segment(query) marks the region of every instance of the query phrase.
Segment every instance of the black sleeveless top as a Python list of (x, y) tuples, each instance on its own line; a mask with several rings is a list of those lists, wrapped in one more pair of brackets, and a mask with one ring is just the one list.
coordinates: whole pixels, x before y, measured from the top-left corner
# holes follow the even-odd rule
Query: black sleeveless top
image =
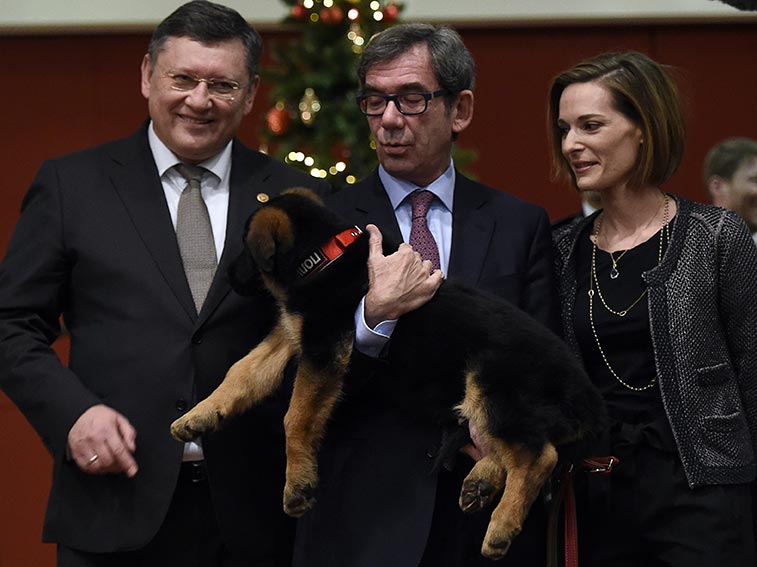
[[(596, 277), (599, 283), (593, 282), (594, 293), (591, 308), (594, 327), (607, 362), (624, 383), (640, 390), (634, 390), (621, 383), (609, 370), (597, 344), (589, 315), (590, 304), (589, 295), (593, 246), (586, 231), (579, 239), (577, 246), (577, 293), (574, 314), (574, 324), (576, 335), (589, 376), (602, 393), (613, 425), (631, 425), (636, 441), (662, 449), (675, 450), (675, 444), (665, 412), (657, 379), (649, 319), (647, 294), (629, 308), (645, 292), (646, 286), (641, 274), (659, 265), (661, 238), (663, 255), (667, 244), (667, 237), (661, 230), (645, 242), (629, 250), (620, 258), (621, 252), (614, 252), (618, 274), (615, 279), (610, 277), (612, 266), (610, 254), (598, 248), (595, 253)], [(609, 312), (599, 295), (599, 290), (607, 305), (616, 312), (628, 309), (627, 315), (621, 317)], [(651, 387), (644, 388), (654, 381)]]

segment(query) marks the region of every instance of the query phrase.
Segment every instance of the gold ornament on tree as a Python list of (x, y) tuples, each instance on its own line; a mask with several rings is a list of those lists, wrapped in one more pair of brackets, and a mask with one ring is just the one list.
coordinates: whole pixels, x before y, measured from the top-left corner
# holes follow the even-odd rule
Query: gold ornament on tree
[(300, 119), (307, 126), (312, 125), (315, 119), (316, 114), (321, 110), (321, 103), (315, 93), (314, 89), (310, 88), (306, 88), (302, 98), (299, 103)]
[(352, 43), (352, 51), (357, 54), (361, 54), (365, 43), (365, 39), (363, 35), (363, 32), (359, 24), (353, 22), (350, 26), (347, 36)]

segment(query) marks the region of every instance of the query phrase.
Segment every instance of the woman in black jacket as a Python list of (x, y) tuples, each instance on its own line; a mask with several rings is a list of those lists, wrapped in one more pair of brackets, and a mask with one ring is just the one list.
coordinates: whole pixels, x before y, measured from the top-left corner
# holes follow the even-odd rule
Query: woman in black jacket
[(578, 508), (581, 565), (644, 566), (743, 566), (755, 564), (750, 485), (755, 477), (755, 443), (757, 439), (757, 251), (746, 226), (735, 213), (664, 193), (660, 187), (676, 171), (683, 153), (685, 132), (680, 100), (674, 81), (664, 67), (638, 52), (602, 54), (577, 65), (553, 79), (549, 103), (550, 134), (555, 172), (571, 179), (579, 191), (599, 191), (604, 209), (554, 232), (565, 336), (605, 398), (613, 422), (596, 454), (616, 455), (621, 463), (608, 475), (583, 475)]

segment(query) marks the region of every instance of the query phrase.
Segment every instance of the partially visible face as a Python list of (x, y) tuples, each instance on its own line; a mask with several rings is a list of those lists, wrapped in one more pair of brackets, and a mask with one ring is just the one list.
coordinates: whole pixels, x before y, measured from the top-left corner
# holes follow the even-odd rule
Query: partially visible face
[[(406, 116), (401, 114), (391, 101), (381, 116), (367, 117), (369, 126), (376, 144), (379, 161), (391, 175), (422, 187), (428, 185), (443, 173), (449, 165), (453, 133), (458, 133), (465, 129), (472, 119), (473, 93), (469, 90), (461, 92), (451, 110), (446, 108), (444, 96), (430, 99), (426, 112), (418, 115)], [(413, 92), (433, 92), (439, 90), (440, 86), (433, 72), (428, 49), (425, 45), (418, 45), (392, 61), (373, 66), (366, 73), (364, 89), (365, 93), (394, 94)]]
[[(250, 78), (246, 68), (244, 46), (240, 38), (212, 44), (206, 44), (184, 37), (169, 37), (157, 57), (157, 61), (151, 62), (147, 54), (143, 60), (141, 71), (141, 92), (148, 101), (149, 112), (157, 135), (182, 161), (192, 164), (200, 163), (220, 152), (236, 133), (242, 120), (251, 110), (258, 84), (258, 78)], [(173, 90), (169, 79), (164, 75), (168, 72), (185, 74), (201, 78), (213, 78), (237, 81), (242, 87), (233, 101), (223, 100), (209, 96), (206, 83), (199, 83), (194, 90), (184, 92)]]
[(640, 147), (643, 139), (641, 129), (624, 115), (615, 109), (610, 91), (598, 82), (570, 84), (563, 92), (560, 99), (558, 125), (562, 133), (562, 153), (573, 171), (577, 186), (580, 190), (601, 191), (626, 186), (637, 165)]
[(733, 210), (743, 218), (752, 232), (757, 232), (757, 155), (743, 161), (729, 182), (723, 182), (723, 206)]

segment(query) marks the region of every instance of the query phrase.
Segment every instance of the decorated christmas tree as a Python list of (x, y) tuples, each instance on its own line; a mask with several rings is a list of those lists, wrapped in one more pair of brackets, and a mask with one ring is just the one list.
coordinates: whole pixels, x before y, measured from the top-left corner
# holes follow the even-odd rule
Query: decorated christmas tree
[(292, 8), (285, 22), (296, 26), (300, 32), (290, 40), (277, 42), (272, 47), (273, 66), (263, 70), (264, 78), (271, 87), (272, 106), (266, 116), (266, 126), (262, 134), (271, 154), (316, 176), (328, 179), (336, 188), (353, 183), (369, 173), (378, 164), (367, 123), (354, 100), (358, 93), (357, 68), (359, 57), (366, 43), (375, 34), (396, 22), (402, 9), (401, 4), (376, 0), (284, 0)]

